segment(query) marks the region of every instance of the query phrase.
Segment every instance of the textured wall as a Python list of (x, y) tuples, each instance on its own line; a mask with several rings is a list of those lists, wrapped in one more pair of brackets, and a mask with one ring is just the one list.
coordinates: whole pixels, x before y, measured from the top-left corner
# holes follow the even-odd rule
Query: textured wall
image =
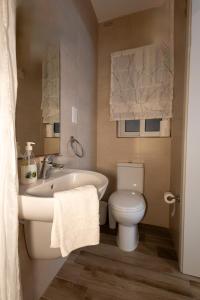
[[(61, 117), (61, 150), (63, 154), (68, 155), (66, 151), (67, 138), (72, 134), (79, 138), (84, 144), (86, 151), (86, 157), (80, 161), (76, 159), (69, 158), (68, 164), (72, 166), (79, 166), (82, 168), (95, 168), (96, 164), (96, 40), (97, 24), (95, 16), (89, 0), (56, 0), (58, 1), (50, 0), (21, 0), (18, 9), (18, 22), (20, 25), (17, 36), (20, 47), (18, 55), (19, 62), (23, 69), (25, 78), (22, 79), (23, 89), (19, 88), (19, 96), (23, 98), (23, 102), (19, 101), (18, 106), (19, 134), (29, 136), (33, 130), (29, 125), (30, 118), (34, 119), (35, 124), (39, 129), (41, 118), (40, 113), (41, 91), (41, 60), (46, 43), (60, 42), (61, 46), (61, 106), (62, 110)], [(28, 257), (25, 246), (23, 232), (23, 228), (21, 228), (20, 241), (20, 249), (22, 281), (24, 296), (24, 300), (37, 300), (55, 275), (63, 261), (33, 261)], [(77, 127), (71, 124), (71, 107), (73, 103), (79, 110), (78, 118), (79, 120)], [(34, 62), (30, 61), (30, 57), (34, 58)], [(36, 152), (43, 151), (37, 148)]]
[(167, 7), (157, 8), (137, 13), (131, 15), (116, 19), (111, 22), (99, 24), (98, 56), (98, 102), (97, 149), (97, 168), (109, 177), (110, 183), (107, 193), (107, 196), (116, 189), (116, 162), (139, 161), (145, 162), (145, 178), (144, 193), (148, 204), (147, 213), (143, 222), (150, 224), (169, 227), (169, 209), (163, 200), (163, 193), (169, 190), (170, 176), (170, 138), (117, 138), (117, 132), (116, 122), (109, 122), (109, 104), (110, 82), (110, 54), (115, 51), (143, 46), (160, 40), (169, 34), (169, 16), (166, 12), (168, 6), (168, 2), (166, 2)]

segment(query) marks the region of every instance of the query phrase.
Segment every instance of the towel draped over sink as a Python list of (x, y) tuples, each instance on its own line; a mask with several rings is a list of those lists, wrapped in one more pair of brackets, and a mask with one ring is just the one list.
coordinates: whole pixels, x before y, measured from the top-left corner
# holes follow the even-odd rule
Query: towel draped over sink
[(70, 190), (59, 192), (54, 193), (54, 212), (51, 236), (51, 248), (60, 248), (61, 253), (63, 257), (67, 256), (72, 251), (79, 248), (86, 246), (99, 244), (99, 201), (97, 193), (97, 189), (92, 185), (86, 185)]

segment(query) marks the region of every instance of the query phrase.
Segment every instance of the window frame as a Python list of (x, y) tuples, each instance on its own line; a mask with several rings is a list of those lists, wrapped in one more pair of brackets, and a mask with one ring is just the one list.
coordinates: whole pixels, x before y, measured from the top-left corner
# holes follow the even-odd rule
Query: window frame
[[(125, 120), (117, 121), (118, 125), (117, 133), (119, 138), (142, 137), (161, 137), (160, 132), (161, 131), (145, 131), (145, 119), (141, 119), (140, 122), (140, 131), (138, 132), (126, 132), (125, 129)], [(164, 137), (169, 137), (170, 135), (168, 136), (161, 136)]]
[[(140, 130), (139, 132), (126, 132), (125, 129), (125, 120), (121, 121), (117, 121), (118, 125), (118, 137), (140, 137)], [(140, 129), (141, 131), (141, 121), (140, 123)]]

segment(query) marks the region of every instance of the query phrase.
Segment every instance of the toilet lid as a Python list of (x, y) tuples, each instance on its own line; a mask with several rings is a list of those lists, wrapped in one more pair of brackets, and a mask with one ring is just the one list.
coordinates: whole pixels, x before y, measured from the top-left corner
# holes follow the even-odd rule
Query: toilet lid
[(144, 210), (146, 206), (143, 195), (140, 193), (129, 190), (119, 190), (121, 191), (117, 191), (112, 194), (109, 199), (109, 203), (114, 209), (118, 209), (122, 211), (133, 211)]

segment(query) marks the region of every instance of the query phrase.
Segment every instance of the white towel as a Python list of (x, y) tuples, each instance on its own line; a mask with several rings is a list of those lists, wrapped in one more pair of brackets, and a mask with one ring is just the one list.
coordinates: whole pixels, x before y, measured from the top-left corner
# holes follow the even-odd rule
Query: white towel
[(96, 188), (91, 185), (87, 185), (70, 190), (59, 192), (54, 193), (54, 213), (52, 229), (51, 234), (51, 248), (60, 248), (63, 257), (69, 255), (70, 252), (78, 248), (91, 245), (95, 245), (99, 244), (99, 201)]

